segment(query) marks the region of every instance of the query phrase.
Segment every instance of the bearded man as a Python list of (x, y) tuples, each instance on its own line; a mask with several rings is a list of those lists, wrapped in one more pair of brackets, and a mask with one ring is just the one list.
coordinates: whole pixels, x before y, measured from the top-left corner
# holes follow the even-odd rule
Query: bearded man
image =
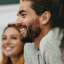
[[(17, 19), (16, 23), (19, 28), (21, 32), (21, 40), (23, 43), (27, 43), (26, 44), (24, 48), (24, 52), (25, 62), (27, 64), (63, 64), (63, 62), (61, 58), (62, 55), (60, 47), (61, 41), (63, 37), (64, 28), (63, 18), (64, 16), (62, 16), (63, 14), (62, 15), (63, 6), (62, 8), (60, 4), (63, 2), (59, 3), (61, 1), (59, 0), (22, 0), (22, 3), (20, 5), (19, 11), (17, 15), (18, 15), (18, 19)], [(62, 27), (63, 29), (61, 29)]]

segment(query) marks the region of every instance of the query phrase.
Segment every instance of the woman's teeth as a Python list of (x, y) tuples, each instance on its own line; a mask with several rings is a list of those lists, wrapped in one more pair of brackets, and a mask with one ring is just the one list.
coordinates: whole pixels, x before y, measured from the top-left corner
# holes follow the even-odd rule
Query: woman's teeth
[(12, 49), (12, 47), (7, 47), (4, 49), (8, 50)]

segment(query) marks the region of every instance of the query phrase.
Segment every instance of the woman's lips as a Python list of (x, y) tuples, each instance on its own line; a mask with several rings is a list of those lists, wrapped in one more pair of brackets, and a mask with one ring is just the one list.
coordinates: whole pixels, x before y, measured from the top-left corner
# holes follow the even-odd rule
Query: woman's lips
[(5, 47), (5, 50), (10, 50), (14, 47)]

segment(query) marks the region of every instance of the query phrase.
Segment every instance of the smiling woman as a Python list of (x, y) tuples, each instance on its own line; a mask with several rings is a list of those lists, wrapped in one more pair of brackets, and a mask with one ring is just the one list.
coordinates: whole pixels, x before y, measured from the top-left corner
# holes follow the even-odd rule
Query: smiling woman
[(16, 25), (14, 24), (9, 24), (4, 30), (2, 37), (2, 52), (3, 56), (1, 64), (24, 64), (24, 58), (23, 49), (24, 45), (20, 40), (20, 31)]

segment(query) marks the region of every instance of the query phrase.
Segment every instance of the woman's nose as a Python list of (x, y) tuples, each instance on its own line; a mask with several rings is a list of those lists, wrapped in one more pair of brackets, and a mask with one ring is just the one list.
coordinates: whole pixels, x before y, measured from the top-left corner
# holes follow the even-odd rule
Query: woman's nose
[(9, 39), (7, 39), (6, 42), (6, 44), (10, 44), (11, 40)]

